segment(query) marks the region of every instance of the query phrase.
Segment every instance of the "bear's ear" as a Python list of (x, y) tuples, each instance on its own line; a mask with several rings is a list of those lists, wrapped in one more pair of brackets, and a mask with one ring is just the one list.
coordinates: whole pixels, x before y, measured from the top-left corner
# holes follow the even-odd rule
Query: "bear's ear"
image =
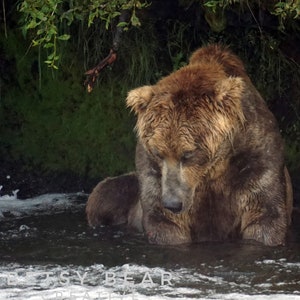
[(221, 103), (222, 102), (228, 100), (239, 103), (243, 93), (245, 89), (245, 84), (244, 80), (240, 77), (230, 77), (225, 79), (218, 82), (215, 87), (216, 101)]
[(134, 111), (135, 114), (138, 114), (145, 110), (145, 109), (152, 98), (154, 94), (153, 87), (151, 86), (144, 86), (136, 89), (132, 90), (128, 93), (127, 100), (126, 98), (127, 107), (131, 108), (131, 111)]

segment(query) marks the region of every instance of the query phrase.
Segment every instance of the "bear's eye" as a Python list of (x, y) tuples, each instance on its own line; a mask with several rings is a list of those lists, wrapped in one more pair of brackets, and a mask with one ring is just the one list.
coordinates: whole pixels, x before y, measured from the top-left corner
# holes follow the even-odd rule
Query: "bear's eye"
[(185, 163), (191, 159), (195, 156), (195, 151), (184, 151), (186, 152), (182, 152), (184, 153), (182, 154), (180, 159), (182, 163)]
[(182, 154), (181, 159), (181, 163), (188, 165), (189, 164), (196, 164), (200, 166), (201, 166), (205, 165), (208, 161), (208, 157), (204, 152), (199, 150), (200, 149), (198, 149), (191, 151), (187, 151)]

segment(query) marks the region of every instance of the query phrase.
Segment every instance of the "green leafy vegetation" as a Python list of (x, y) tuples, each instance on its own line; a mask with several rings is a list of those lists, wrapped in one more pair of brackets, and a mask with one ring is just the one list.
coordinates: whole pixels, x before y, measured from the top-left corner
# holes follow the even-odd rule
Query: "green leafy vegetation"
[[(7, 92), (1, 108), (2, 114), (0, 130), (0, 136), (1, 144), (6, 146), (16, 161), (21, 159), (30, 162), (31, 166), (44, 168), (45, 170), (70, 171), (92, 177), (101, 175), (116, 174), (133, 167), (134, 136), (131, 132), (132, 126), (128, 113), (124, 108), (123, 99), (127, 91), (115, 82), (100, 84), (101, 92), (88, 95), (82, 87), (80, 72), (75, 73), (64, 70), (63, 76), (59, 75), (54, 77), (49, 70), (43, 70), (43, 84), (40, 90), (35, 85), (12, 89)], [(20, 70), (18, 83), (20, 86), (29, 84), (26, 70)]]
[[(221, 43), (227, 45), (241, 57), (252, 80), (276, 116), (286, 142), (288, 167), (295, 173), (300, 170), (300, 93), (299, 42), (300, 38), (299, 1), (198, 1), (152, 1), (150, 6), (144, 1), (115, 0), (111, 1), (54, 0), (46, 1), (18, 1), (19, 14), (13, 4), (6, 6), (7, 17), (4, 25), (0, 18), (1, 29), (7, 33), (0, 35), (0, 63), (1, 73), (0, 106), (0, 155), (20, 160), (29, 166), (50, 171), (70, 171), (90, 177), (103, 177), (107, 175), (116, 175), (133, 169), (135, 141), (133, 130), (134, 120), (125, 107), (126, 94), (130, 89), (141, 85), (154, 83), (163, 76), (185, 65), (191, 52), (197, 48), (208, 43)], [(83, 86), (84, 72), (105, 57), (111, 47), (116, 25), (126, 29), (120, 44), (117, 62), (100, 73), (97, 85), (91, 94), (87, 94)], [(128, 22), (119, 24), (119, 15), (125, 8), (131, 12)], [(21, 21), (21, 29), (16, 24)]]
[(60, 55), (57, 50), (59, 41), (66, 41), (70, 39), (69, 28), (74, 22), (78, 21), (87, 22), (88, 28), (95, 22), (102, 20), (105, 24), (105, 29), (108, 30), (110, 25), (116, 18), (120, 16), (122, 11), (127, 10), (131, 12), (128, 22), (119, 22), (118, 26), (128, 29), (128, 25), (136, 26), (140, 26), (140, 22), (135, 10), (144, 8), (147, 4), (146, 2), (135, 0), (90, 0), (86, 1), (78, 0), (69, 1), (59, 0), (24, 0), (19, 3), (18, 9), (22, 14), (21, 22), (24, 36), (29, 31), (33, 34), (32, 41), (32, 46), (41, 46), (49, 51), (45, 62), (50, 67), (57, 69)]

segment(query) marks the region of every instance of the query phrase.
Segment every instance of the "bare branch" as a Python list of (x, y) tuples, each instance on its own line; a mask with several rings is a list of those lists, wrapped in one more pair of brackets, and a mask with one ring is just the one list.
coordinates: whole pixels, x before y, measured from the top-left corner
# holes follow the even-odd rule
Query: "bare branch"
[[(123, 32), (123, 27), (117, 26), (116, 27), (116, 32), (113, 39), (113, 45), (111, 51), (110, 49), (109, 55), (102, 60), (101, 59), (100, 63), (93, 68), (84, 73), (88, 76), (83, 84), (87, 87), (87, 91), (90, 93), (92, 91), (101, 70), (115, 62), (117, 58), (117, 52), (119, 48), (121, 40), (121, 36)], [(128, 21), (130, 15), (128, 10), (123, 10), (119, 18), (119, 23)]]

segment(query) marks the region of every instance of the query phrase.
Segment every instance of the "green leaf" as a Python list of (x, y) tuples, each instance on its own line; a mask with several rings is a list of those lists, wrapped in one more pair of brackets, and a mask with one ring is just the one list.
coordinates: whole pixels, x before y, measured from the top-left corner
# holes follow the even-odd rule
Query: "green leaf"
[(40, 35), (44, 33), (46, 31), (43, 29), (44, 28), (40, 29), (37, 31), (37, 35)]
[(55, 55), (54, 51), (53, 53), (49, 54), (47, 58), (48, 60), (46, 61), (52, 61)]
[(42, 39), (37, 39), (39, 40), (32, 40), (32, 42), (33, 46), (37, 46), (41, 44), (42, 43)]
[(44, 46), (44, 48), (49, 48), (54, 47), (54, 43), (50, 42), (48, 44), (47, 42)]
[(120, 27), (127, 27), (128, 26), (128, 22), (119, 22), (117, 26)]
[(32, 29), (38, 26), (40, 24), (38, 23), (34, 20), (30, 21), (26, 26), (25, 24), (26, 28), (27, 29)]
[(44, 13), (40, 11), (36, 13), (35, 17), (40, 20), (44, 21), (48, 20), (47, 19), (44, 14)]
[(111, 14), (111, 18), (114, 18), (121, 15), (121, 13), (119, 12), (115, 12)]
[(59, 40), (67, 40), (71, 37), (70, 36), (69, 34), (64, 34), (57, 37)]
[(133, 26), (137, 26), (136, 27), (141, 25), (141, 24), (138, 18), (134, 13), (131, 18), (131, 23)]

